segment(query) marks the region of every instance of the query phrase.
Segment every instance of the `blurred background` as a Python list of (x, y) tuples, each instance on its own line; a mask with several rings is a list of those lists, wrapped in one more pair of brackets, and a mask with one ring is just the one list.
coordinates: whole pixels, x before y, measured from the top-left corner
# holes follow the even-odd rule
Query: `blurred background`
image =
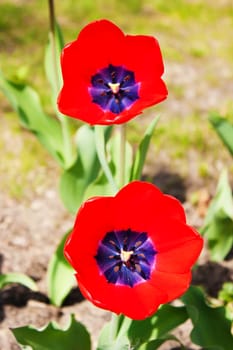
[[(153, 143), (145, 172), (150, 177), (156, 176), (160, 183), (159, 172), (176, 174), (184, 180), (191, 193), (201, 187), (215, 182), (224, 163), (230, 163), (230, 158), (215, 134), (208, 120), (209, 113), (214, 111), (233, 120), (233, 43), (232, 39), (233, 25), (233, 4), (231, 0), (206, 1), (192, 0), (130, 0), (126, 1), (120, 0), (85, 0), (75, 1), (55, 1), (57, 19), (62, 29), (66, 43), (75, 39), (82, 27), (92, 20), (106, 18), (114, 22), (126, 32), (132, 34), (143, 34), (154, 35), (159, 40), (165, 63), (164, 79), (168, 87), (169, 95), (166, 101), (133, 120), (129, 125), (128, 137), (131, 142), (136, 143), (143, 127), (157, 114), (161, 114), (161, 118), (153, 139)], [(49, 113), (53, 113), (50, 101), (50, 90), (44, 74), (44, 50), (47, 40), (49, 27), (47, 1), (16, 0), (0, 1), (0, 67), (6, 76), (12, 79), (24, 81), (33, 86), (40, 94), (45, 110)], [(56, 173), (56, 165), (32, 136), (20, 127), (16, 115), (11, 109), (5, 97), (0, 94), (0, 114), (1, 118), (0, 129), (0, 148), (2, 156), (0, 166), (0, 190), (18, 199), (27, 196), (49, 183), (48, 172)]]

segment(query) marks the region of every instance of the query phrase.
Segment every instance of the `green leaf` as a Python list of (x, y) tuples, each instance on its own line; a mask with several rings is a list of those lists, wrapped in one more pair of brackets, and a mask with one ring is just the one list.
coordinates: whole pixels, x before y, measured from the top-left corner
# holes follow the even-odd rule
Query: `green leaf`
[[(112, 173), (116, 183), (119, 188), (121, 185), (121, 179), (120, 162), (121, 154), (120, 156), (121, 147), (120, 142), (121, 144), (121, 139), (120, 132), (115, 132), (115, 133), (110, 140), (107, 145), (108, 153), (109, 153), (109, 157), (111, 160), (111, 165), (113, 169)], [(130, 180), (130, 176), (132, 165), (133, 153), (131, 145), (126, 140), (125, 145), (125, 163), (124, 168), (125, 166), (124, 177), (124, 183), (127, 184)]]
[(21, 327), (12, 329), (12, 331), (17, 341), (23, 346), (31, 346), (32, 350), (50, 350), (54, 349), (59, 350), (90, 350), (91, 348), (90, 336), (85, 327), (80, 323), (75, 320), (74, 316), (71, 316), (70, 324), (67, 329), (59, 329), (56, 323), (54, 322), (49, 323), (46, 328), (41, 329), (37, 329), (30, 326)]
[(231, 155), (233, 156), (233, 126), (228, 120), (224, 118), (219, 116), (219, 115), (214, 114), (210, 116), (209, 119), (212, 125), (222, 141), (227, 148)]
[(116, 193), (118, 190), (118, 188), (112, 173), (106, 154), (106, 139), (104, 136), (104, 130), (102, 126), (95, 126), (95, 135), (96, 149), (100, 164), (103, 171), (108, 181), (112, 188), (113, 193)]
[(161, 345), (165, 343), (165, 342), (170, 340), (178, 342), (179, 346), (179, 349), (181, 349), (185, 350), (184, 346), (182, 344), (175, 336), (171, 335), (167, 335), (163, 338), (155, 339), (145, 343), (140, 346), (137, 350), (154, 350), (158, 349)]
[(138, 147), (133, 164), (133, 166), (131, 176), (131, 181), (136, 180), (141, 178), (142, 172), (150, 142), (152, 136), (155, 128), (159, 120), (159, 116), (157, 116), (151, 123), (147, 129), (143, 137), (143, 138)]
[(194, 343), (200, 346), (207, 348), (211, 348), (218, 350), (233, 350), (233, 337), (231, 333), (231, 322), (226, 318), (225, 311), (225, 307), (212, 307), (208, 305), (205, 299), (203, 292), (199, 288), (195, 287), (191, 287), (185, 294), (182, 299), (186, 306), (188, 314), (192, 321), (194, 327), (191, 333), (191, 338)]
[(130, 342), (127, 336), (127, 332), (132, 320), (122, 315), (118, 316), (114, 314), (112, 314), (112, 319), (109, 323), (104, 326), (99, 337), (98, 342), (97, 350), (128, 350), (130, 347)]
[(69, 232), (65, 234), (58, 246), (55, 252), (51, 258), (48, 267), (47, 277), (48, 285), (48, 295), (52, 303), (57, 306), (61, 306), (62, 303), (74, 285), (75, 281), (74, 275), (74, 271), (70, 264), (66, 260), (63, 253), (64, 245), (69, 234), (70, 234), (70, 230)]
[(233, 282), (225, 282), (222, 287), (218, 295), (218, 299), (219, 299), (227, 303), (232, 302), (233, 302)]
[[(104, 156), (102, 155), (105, 159), (104, 162), (106, 162), (108, 167), (107, 173), (111, 173), (111, 181), (106, 175), (106, 167), (104, 171), (102, 170), (96, 180), (90, 184), (87, 188), (84, 196), (84, 200), (93, 196), (111, 196), (115, 194), (115, 186), (120, 186), (120, 173), (119, 169), (120, 155), (120, 144), (121, 140), (120, 135), (117, 131), (111, 138), (107, 144), (105, 152), (105, 145), (104, 150), (102, 149), (101, 153), (104, 152)], [(125, 150), (125, 183), (129, 183), (131, 169), (132, 165), (132, 148), (130, 144), (126, 141)], [(114, 181), (114, 185), (113, 187), (112, 181)]]
[(21, 284), (30, 289), (34, 291), (37, 291), (38, 289), (36, 284), (31, 278), (26, 275), (19, 273), (8, 273), (6, 274), (1, 274), (0, 277), (0, 289), (9, 284), (16, 283)]
[(188, 317), (187, 312), (185, 307), (175, 307), (169, 304), (162, 305), (160, 308), (153, 316), (142, 321), (133, 321), (129, 328), (128, 333), (129, 338), (133, 344), (143, 343), (149, 340), (157, 339), (165, 336), (169, 332), (176, 328), (178, 326), (186, 321)]
[(168, 304), (160, 307), (160, 309), (151, 317), (141, 321), (135, 321), (123, 316), (124, 315), (118, 316), (114, 315), (112, 321), (104, 327), (99, 339), (98, 350), (110, 350), (114, 343), (113, 350), (127, 349), (131, 347), (136, 349), (143, 344), (146, 344), (150, 341), (157, 340), (149, 345), (148, 344), (148, 349), (152, 348), (152, 344), (156, 350), (155, 344), (160, 345), (169, 338), (168, 333), (187, 320), (188, 317), (186, 307), (176, 307)]
[[(53, 94), (53, 100), (56, 101), (57, 97), (57, 96), (62, 85), (62, 77), (60, 65), (60, 58), (61, 52), (64, 46), (64, 41), (61, 29), (57, 23), (56, 22), (54, 36), (54, 41), (51, 31), (49, 34), (49, 38), (48, 43), (46, 47), (45, 54), (45, 70), (47, 78), (51, 86)], [(55, 45), (55, 58), (54, 56), (53, 45)]]
[(224, 170), (221, 175), (219, 181), (217, 189), (216, 194), (209, 207), (202, 231), (206, 238), (207, 238), (211, 256), (212, 260), (221, 261), (228, 254), (232, 247), (233, 243), (233, 201), (231, 189), (228, 179), (227, 172), (228, 171)]
[(65, 160), (63, 152), (63, 139), (60, 125), (59, 125), (58, 121), (52, 118), (45, 114), (42, 108), (40, 100), (38, 95), (36, 91), (30, 87), (26, 85), (17, 83), (17, 84), (4, 78), (4, 77), (0, 71), (0, 88), (4, 93), (8, 99), (14, 109), (17, 113), (20, 119), (22, 126), (26, 128), (35, 134), (35, 135), (41, 143), (47, 150), (58, 162), (62, 166), (64, 166)]
[[(112, 196), (116, 193), (114, 192), (113, 191), (112, 187), (109, 183), (103, 171), (101, 171), (97, 179), (88, 186), (85, 192), (84, 196), (84, 200), (86, 200), (92, 197), (97, 196)], [(110, 168), (112, 167), (110, 163)]]
[(60, 184), (60, 194), (62, 199), (65, 206), (71, 213), (75, 213), (81, 204), (83, 200), (85, 192), (87, 188), (97, 177), (100, 169), (100, 165), (98, 159), (96, 151), (95, 142), (95, 136), (93, 127), (87, 125), (83, 125), (78, 131), (76, 137), (76, 141), (78, 152), (78, 156), (76, 161), (71, 168), (65, 170), (61, 177)]

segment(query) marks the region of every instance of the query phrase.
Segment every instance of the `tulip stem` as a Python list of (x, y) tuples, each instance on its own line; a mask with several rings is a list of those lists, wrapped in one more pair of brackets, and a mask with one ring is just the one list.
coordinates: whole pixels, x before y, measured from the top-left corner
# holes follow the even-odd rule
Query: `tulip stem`
[(105, 145), (104, 130), (103, 126), (95, 126), (95, 134), (96, 150), (102, 169), (108, 181), (112, 188), (113, 194), (117, 193), (118, 192), (118, 188), (114, 179), (113, 175), (109, 166), (108, 161), (106, 157)]
[[(51, 48), (52, 62), (54, 77), (54, 90), (55, 100), (61, 88), (59, 78), (59, 71), (57, 55), (56, 38), (56, 20), (55, 13), (54, 0), (48, 0), (49, 8), (50, 35)], [(54, 103), (57, 114), (57, 116), (60, 122), (62, 131), (64, 146), (65, 167), (69, 167), (71, 164), (73, 159), (73, 155), (70, 134), (70, 130), (68, 117), (63, 116), (57, 109), (55, 101)]]
[(120, 125), (120, 159), (119, 170), (120, 176), (119, 174), (120, 182), (120, 187), (123, 187), (125, 183), (125, 161), (126, 143), (126, 123)]

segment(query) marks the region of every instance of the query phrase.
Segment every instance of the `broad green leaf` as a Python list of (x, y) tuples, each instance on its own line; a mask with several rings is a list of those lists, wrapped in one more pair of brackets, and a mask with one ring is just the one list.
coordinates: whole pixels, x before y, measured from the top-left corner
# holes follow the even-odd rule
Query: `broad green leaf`
[(69, 325), (67, 329), (59, 329), (58, 325), (54, 322), (49, 323), (46, 328), (41, 329), (37, 329), (31, 326), (20, 327), (12, 329), (14, 335), (19, 344), (23, 346), (30, 346), (34, 350), (50, 350), (54, 349), (59, 350), (91, 350), (91, 345), (90, 336), (87, 330), (82, 324), (75, 320), (74, 316), (71, 316), (71, 320)]
[(0, 289), (9, 284), (15, 283), (24, 285), (26, 287), (34, 291), (37, 291), (38, 289), (36, 284), (31, 278), (26, 275), (19, 273), (8, 273), (6, 274), (1, 274), (0, 277)]
[[(88, 186), (84, 194), (84, 200), (86, 200), (92, 197), (97, 196), (113, 196), (115, 193), (112, 188), (112, 187), (109, 183), (104, 173), (102, 172), (101, 171), (97, 179)], [(111, 164), (110, 163), (110, 168), (112, 168)]]
[(194, 343), (198, 345), (208, 349), (210, 348), (218, 350), (233, 350), (233, 337), (231, 333), (231, 322), (226, 318), (225, 309), (224, 307), (213, 307), (207, 304), (203, 292), (197, 287), (191, 287), (184, 295), (182, 299), (186, 306), (188, 314), (192, 321), (194, 327), (191, 333), (191, 338)]
[[(163, 306), (151, 317), (141, 321), (135, 321), (123, 316), (114, 316), (110, 323), (104, 327), (99, 339), (98, 350), (110, 350), (113, 343), (114, 345), (114, 350), (127, 349), (131, 347), (136, 349), (143, 344), (145, 344), (145, 348), (151, 349), (153, 343), (154, 349), (157, 349), (154, 344), (160, 345), (170, 337), (168, 333), (187, 320), (188, 316), (186, 309), (186, 307), (175, 307), (168, 304)], [(153, 340), (157, 340), (149, 345), (147, 343)]]
[(219, 299), (227, 303), (232, 302), (233, 302), (233, 282), (225, 282), (222, 287), (218, 295), (218, 299)]
[[(60, 58), (61, 52), (64, 46), (64, 41), (61, 29), (57, 23), (56, 23), (55, 27), (54, 40), (51, 31), (49, 34), (49, 38), (48, 43), (46, 47), (45, 54), (45, 69), (47, 78), (51, 86), (53, 94), (53, 98), (55, 102), (62, 85), (62, 77), (60, 65)], [(53, 46), (55, 46), (55, 56), (54, 53)]]
[(131, 181), (136, 180), (141, 178), (142, 172), (150, 142), (152, 136), (155, 128), (159, 120), (159, 116), (157, 116), (151, 123), (147, 129), (144, 135), (142, 140), (139, 145), (136, 153), (135, 156), (132, 169), (131, 177)]
[(209, 117), (209, 119), (210, 121), (215, 130), (226, 147), (233, 157), (233, 126), (228, 120), (224, 118), (219, 116), (219, 115), (214, 114)]
[(47, 150), (58, 162), (63, 167), (65, 163), (65, 158), (63, 152), (63, 139), (60, 125), (58, 121), (45, 114), (42, 108), (39, 97), (36, 91), (30, 87), (26, 85), (18, 83), (17, 84), (4, 78), (4, 77), (0, 71), (0, 88), (6, 96), (19, 117), (22, 125), (33, 133)]
[(52, 303), (57, 306), (61, 306), (62, 303), (74, 285), (75, 281), (73, 268), (70, 265), (65, 258), (63, 253), (64, 245), (68, 236), (70, 231), (65, 234), (58, 246), (55, 252), (51, 258), (48, 267), (47, 277), (48, 289), (48, 295)]
[[(115, 132), (115, 133), (110, 140), (107, 145), (113, 169), (113, 174), (116, 184), (120, 187), (122, 186), (121, 181), (121, 171), (120, 167), (121, 167), (120, 161), (121, 155), (120, 156), (121, 148), (121, 137), (119, 132)], [(124, 184), (127, 184), (130, 180), (130, 176), (132, 165), (133, 153), (131, 145), (126, 141), (125, 144), (124, 151), (125, 149), (125, 154), (124, 158), (125, 162), (124, 167)]]
[(61, 89), (62, 85), (62, 78), (60, 61), (61, 51), (64, 46), (64, 42), (61, 30), (58, 24), (56, 22), (54, 28), (54, 34), (50, 30), (48, 41), (45, 52), (45, 67), (46, 75), (51, 87), (51, 93), (53, 107), (60, 124), (62, 130), (63, 142), (63, 152), (65, 160), (65, 169), (69, 168), (73, 163), (75, 159), (71, 139), (71, 132), (70, 119), (65, 116), (58, 110), (57, 103), (57, 99)]
[(233, 201), (231, 189), (228, 179), (227, 172), (224, 170), (221, 175), (219, 181), (217, 189), (216, 194), (209, 207), (202, 231), (207, 239), (210, 250), (211, 258), (216, 261), (220, 261), (228, 254), (232, 247), (233, 243)]
[[(119, 133), (115, 133), (112, 137), (107, 144), (106, 151), (104, 145), (104, 150), (102, 149), (103, 152), (107, 154), (104, 155), (105, 159), (104, 162), (106, 162), (108, 168), (107, 173), (111, 173), (111, 180), (106, 176), (106, 172), (101, 171), (97, 179), (88, 186), (85, 193), (84, 198), (85, 199), (89, 198), (93, 196), (102, 196), (100, 195), (111, 196), (117, 192), (114, 189), (116, 185), (120, 185), (120, 174), (119, 170), (120, 156), (119, 152), (120, 148), (120, 142), (121, 142)], [(132, 163), (132, 149), (130, 144), (126, 141), (125, 150), (125, 183), (128, 183), (130, 178), (130, 174)], [(114, 187), (111, 182), (114, 181)]]
[(65, 206), (71, 213), (75, 213), (81, 204), (83, 200), (85, 192), (89, 184), (91, 184), (97, 177), (100, 169), (100, 165), (98, 159), (96, 151), (95, 142), (95, 136), (93, 127), (86, 125), (81, 126), (77, 133), (76, 140), (78, 152), (78, 156), (76, 161), (72, 167), (64, 171), (61, 178), (60, 183), (60, 194), (62, 199)]
[(114, 178), (113, 175), (111, 168), (110, 168), (106, 153), (106, 139), (104, 136), (104, 130), (102, 126), (95, 126), (95, 137), (96, 149), (100, 164), (103, 171), (108, 181), (112, 188), (113, 193), (116, 193), (118, 190), (118, 188)]
[(122, 315), (118, 316), (114, 314), (112, 314), (112, 318), (110, 322), (104, 326), (99, 337), (98, 342), (97, 350), (126, 350), (130, 349), (130, 342), (127, 336), (127, 332), (132, 320)]
[(146, 342), (146, 341), (160, 338), (165, 336), (169, 332), (176, 328), (178, 326), (186, 321), (188, 317), (187, 312), (185, 307), (175, 307), (169, 304), (162, 305), (160, 308), (153, 316), (142, 321), (133, 321), (129, 328), (128, 333), (129, 338), (130, 338), (132, 343), (134, 344)]
[(179, 349), (185, 350), (185, 348), (182, 344), (175, 336), (171, 335), (167, 335), (163, 338), (155, 339), (145, 343), (140, 346), (139, 349), (137, 346), (137, 350), (154, 350), (158, 349), (161, 345), (170, 340), (176, 341), (178, 343), (179, 347)]

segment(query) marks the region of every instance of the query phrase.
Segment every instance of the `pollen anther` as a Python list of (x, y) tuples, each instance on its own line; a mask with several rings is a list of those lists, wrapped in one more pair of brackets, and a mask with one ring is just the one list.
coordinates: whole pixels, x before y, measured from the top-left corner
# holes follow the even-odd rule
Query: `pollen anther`
[(126, 262), (130, 259), (131, 255), (135, 252), (131, 251), (126, 251), (122, 250), (120, 255), (121, 259), (123, 262)]
[(113, 94), (117, 94), (119, 92), (120, 88), (120, 83), (108, 83), (109, 86)]

